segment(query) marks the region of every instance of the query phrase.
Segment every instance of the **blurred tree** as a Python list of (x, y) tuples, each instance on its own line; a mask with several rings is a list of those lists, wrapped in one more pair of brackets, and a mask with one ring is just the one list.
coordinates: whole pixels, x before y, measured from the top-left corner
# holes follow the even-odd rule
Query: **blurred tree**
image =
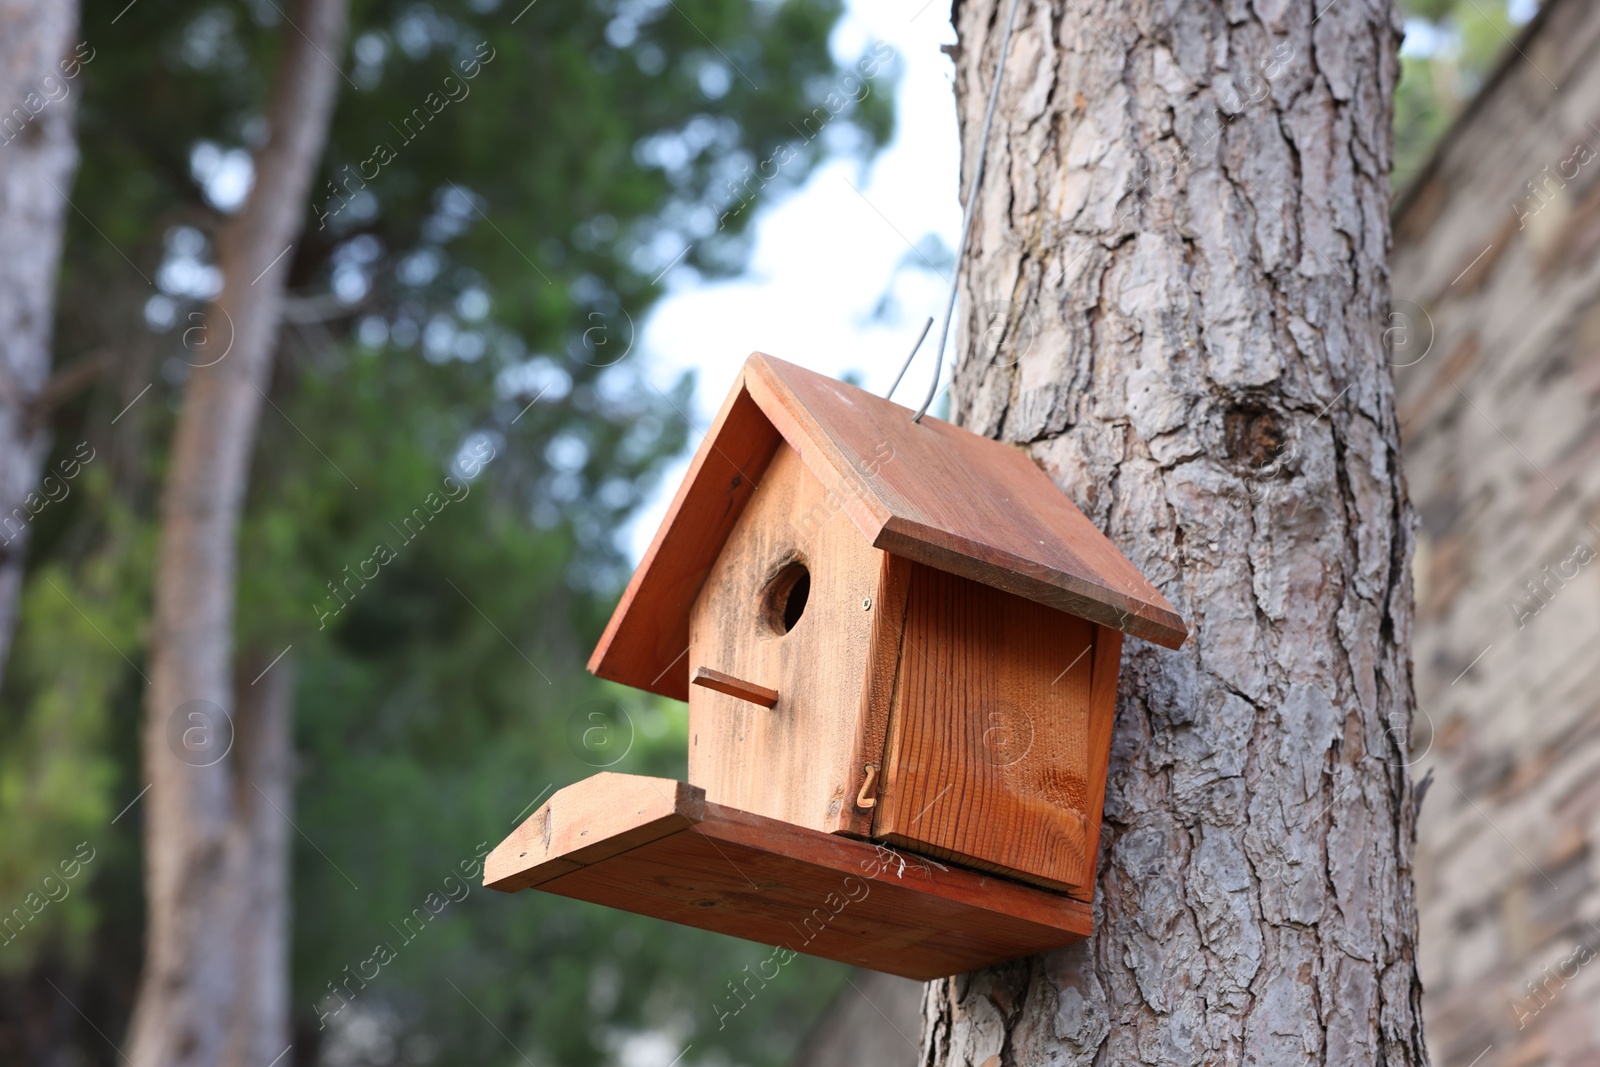
[[(295, 793), (294, 1050), (282, 1063), (480, 1062), (521, 1050), (565, 1063), (648, 1062), (654, 1045), (681, 1039), (691, 1062), (777, 1062), (840, 972), (806, 960), (720, 1032), (710, 1004), (762, 949), (546, 897), (490, 898), (460, 871), (540, 793), (594, 770), (594, 718), (633, 740), (617, 767), (682, 773), (681, 709), (618, 697), (582, 674), (581, 663), (626, 572), (614, 535), (688, 431), (689, 381), (659, 392), (636, 365), (634, 331), (668, 267), (725, 273), (743, 264), (749, 209), (798, 181), (826, 151), (864, 154), (887, 136), (892, 64), (829, 55), (836, 2), (514, 4), (355, 3), (348, 51), (331, 56), (344, 86), (300, 243), (288, 257), (289, 298), (242, 527), (235, 680), (240, 692), (286, 646), (293, 664), (300, 775)], [(215, 337), (201, 311), (218, 290), (215, 236), (245, 200), (282, 13), (273, 3), (140, 3), (86, 15), (85, 37), (105, 44), (85, 74), (83, 146), (57, 329), (63, 353), (116, 346), (115, 374), (56, 413), (60, 455), (84, 441), (96, 449), (67, 499), (41, 515), (13, 677), (0, 706), (0, 783), (62, 782), (0, 791), (0, 891), (14, 899), (82, 839), (100, 848), (68, 900), (44, 910), (0, 955), (12, 996), (0, 997), (0, 1054), (42, 1061), (66, 1046), (107, 1064), (130, 1009), (140, 954), (138, 851), (130, 837), (147, 811), (131, 722), (145, 690), (141, 605), (149, 602), (156, 511), (177, 395)], [(381, 940), (396, 950), (374, 979), (368, 963)], [(429, 910), (459, 884), (473, 887), (464, 901)], [(369, 575), (381, 540), (392, 558)]]
[(340, 76), (329, 55), (342, 52), (347, 0), (294, 0), (284, 17), (259, 146), (250, 158), (254, 181), (239, 210), (219, 227), (216, 257), (221, 289), (204, 312), (174, 434), (163, 493), (142, 749), (149, 796), (145, 803), (145, 880), (147, 911), (144, 966), (129, 1035), (131, 1067), (242, 1067), (276, 1060), (289, 1043), (288, 846), (292, 696), (288, 666), (257, 689), (273, 663), (247, 653), (234, 661), (238, 531), (260, 412), (270, 379), (288, 268), (280, 263), (299, 239), (308, 189), (322, 153)]
[(4, 676), (19, 604), (30, 521), (59, 490), (59, 476), (41, 486), (41, 469), (48, 447), (44, 411), (52, 401), (49, 383), (54, 298), (67, 204), (65, 190), (70, 187), (77, 160), (72, 118), (75, 107), (73, 84), (84, 57), (73, 48), (78, 14), (76, 0), (5, 0), (0, 5), (0, 209), (0, 681)]

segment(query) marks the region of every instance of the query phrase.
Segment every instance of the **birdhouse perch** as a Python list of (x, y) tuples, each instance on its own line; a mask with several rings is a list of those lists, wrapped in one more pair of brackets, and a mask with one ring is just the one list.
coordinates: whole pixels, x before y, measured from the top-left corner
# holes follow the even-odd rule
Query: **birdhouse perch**
[(1177, 648), (1187, 633), (1174, 609), (1021, 451), (932, 418), (914, 424), (906, 407), (758, 353), (746, 362), (588, 664), (596, 675), (689, 703), (689, 783), (605, 773), (560, 790), (487, 858), (485, 884), (502, 890), (541, 889), (918, 979), (937, 978), (1087, 937), (1123, 633)]

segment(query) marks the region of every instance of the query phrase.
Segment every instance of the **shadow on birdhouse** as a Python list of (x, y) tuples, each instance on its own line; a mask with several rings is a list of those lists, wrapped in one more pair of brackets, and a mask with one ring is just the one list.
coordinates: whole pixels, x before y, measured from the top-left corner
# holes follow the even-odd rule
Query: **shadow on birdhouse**
[(1164, 598), (1021, 451), (932, 418), (914, 424), (906, 407), (758, 353), (747, 361), (588, 664), (595, 675), (689, 703), (689, 783), (605, 772), (558, 791), (487, 858), (485, 884), (506, 891), (532, 887), (913, 978), (934, 979), (1087, 937), (1123, 633), (1175, 648), (1186, 639), (1184, 624)]

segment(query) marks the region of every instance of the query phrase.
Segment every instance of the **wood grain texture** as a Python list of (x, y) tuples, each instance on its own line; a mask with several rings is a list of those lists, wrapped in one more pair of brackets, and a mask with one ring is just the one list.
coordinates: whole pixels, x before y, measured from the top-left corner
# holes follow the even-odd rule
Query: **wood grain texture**
[[(862, 606), (878, 593), (880, 556), (839, 513), (840, 506), (787, 445), (781, 445), (711, 568), (691, 615), (689, 660), (692, 669), (709, 668), (777, 691), (779, 700), (769, 709), (696, 685), (690, 694), (689, 780), (715, 802), (820, 830), (833, 830), (859, 786), (859, 767), (851, 766), (860, 730), (861, 695), (875, 608)], [(773, 592), (781, 592), (793, 576), (786, 569), (797, 563), (807, 568), (810, 586), (805, 608), (792, 630), (783, 633), (776, 606), (765, 603)]]
[(777, 702), (779, 694), (776, 690), (761, 686), (700, 665), (696, 670), (692, 683), (767, 708), (773, 707)]
[[(484, 884), (503, 889), (535, 884), (540, 890), (920, 980), (944, 976), (1078, 941), (1090, 932), (1089, 906), (1058, 895), (958, 868), (944, 868), (867, 843), (811, 830), (711, 803), (694, 804), (701, 791), (670, 780), (601, 774), (560, 791), (546, 805), (559, 811), (614, 812), (602, 828), (576, 834), (589, 844), (574, 852), (547, 850), (532, 868), (492, 867)], [(645, 794), (683, 799), (655, 806), (629, 818), (630, 801)], [(541, 824), (538, 811), (517, 832)]]
[(934, 418), (913, 424), (906, 408), (855, 387), (758, 353), (745, 364), (744, 386), (824, 485), (848, 497), (847, 514), (873, 546), (1171, 647), (1179, 647), (1187, 636), (1183, 622), (1168, 602), (1022, 451)]
[(740, 375), (696, 453), (662, 523), (624, 593), (587, 665), (595, 675), (678, 700), (689, 700), (689, 613), (707, 574), (782, 439), (743, 387)]
[(1086, 788), (1087, 806), (1084, 813), (1087, 831), (1084, 883), (1073, 893), (1092, 900), (1093, 880), (1097, 873), (1098, 852), (1106, 794), (1123, 644), (1123, 634), (1108, 627), (1096, 627), (1089, 692), (1089, 729), (1087, 741), (1088, 777)]
[[(890, 712), (903, 644), (903, 636), (911, 570), (917, 565), (884, 552), (881, 557), (880, 575), (868, 652), (868, 660), (862, 688), (856, 743), (849, 765), (854, 772), (863, 776), (868, 765), (878, 766), (879, 772), (875, 789), (881, 791), (882, 768)], [(875, 811), (853, 802), (846, 804), (836, 825), (824, 828), (863, 837), (870, 836)]]
[(555, 793), (484, 859), (484, 885), (507, 892), (524, 889), (683, 828), (687, 821), (699, 820), (704, 809), (704, 791), (672, 780), (608, 772), (602, 772)]
[(1077, 889), (1091, 884), (1095, 827), (1089, 827), (1091, 685), (1095, 624), (964, 578), (912, 564), (902, 652), (890, 716), (884, 778), (873, 828), (874, 836), (932, 856), (1061, 889)]

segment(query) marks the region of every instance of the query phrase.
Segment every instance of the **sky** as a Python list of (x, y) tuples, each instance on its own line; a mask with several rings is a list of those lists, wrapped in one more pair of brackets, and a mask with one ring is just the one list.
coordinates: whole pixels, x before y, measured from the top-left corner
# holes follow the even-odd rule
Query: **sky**
[[(744, 359), (756, 350), (834, 377), (856, 372), (864, 389), (884, 394), (930, 315), (936, 323), (895, 395), (901, 403), (919, 402), (927, 390), (948, 283), (948, 259), (957, 241), (960, 219), (957, 183), (959, 156), (950, 60), (938, 48), (956, 39), (945, 0), (850, 0), (831, 42), (841, 64), (851, 64), (880, 41), (895, 49), (901, 72), (895, 91), (896, 126), (891, 142), (869, 162), (833, 160), (816, 170), (801, 188), (764, 208), (753, 223), (753, 252), (746, 274), (724, 281), (706, 281), (686, 265), (671, 269), (662, 280), (668, 291), (639, 329), (639, 354), (644, 374), (664, 390), (686, 369), (697, 370), (692, 442), (697, 447)], [(622, 538), (635, 563), (648, 546), (687, 468), (692, 449), (671, 466)], [(928, 255), (931, 235), (943, 246), (943, 255)], [(952, 351), (947, 348), (943, 380), (948, 380)]]

